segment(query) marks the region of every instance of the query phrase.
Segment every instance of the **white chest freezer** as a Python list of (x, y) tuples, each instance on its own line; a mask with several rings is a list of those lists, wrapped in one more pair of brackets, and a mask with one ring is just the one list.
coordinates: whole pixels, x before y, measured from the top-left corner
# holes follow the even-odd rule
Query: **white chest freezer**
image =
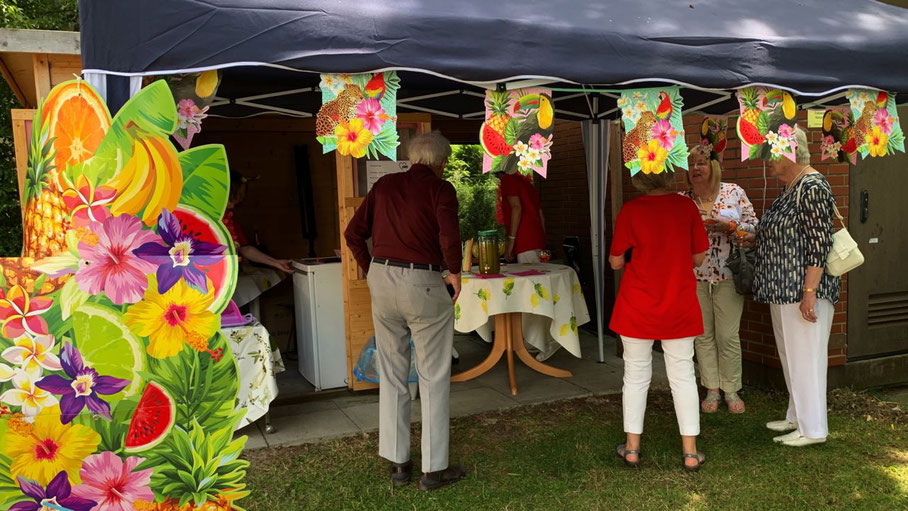
[(323, 259), (303, 259), (292, 262), (297, 340), (299, 367), (300, 373), (318, 390), (347, 387), (347, 365), (342, 286), (342, 265), (338, 258), (325, 258)]

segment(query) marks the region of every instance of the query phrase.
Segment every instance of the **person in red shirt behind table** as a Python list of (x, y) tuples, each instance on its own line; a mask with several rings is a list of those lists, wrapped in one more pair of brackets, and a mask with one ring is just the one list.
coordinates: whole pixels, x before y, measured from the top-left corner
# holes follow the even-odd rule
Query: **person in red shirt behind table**
[(682, 467), (689, 471), (697, 471), (706, 458), (697, 450), (696, 438), (699, 433), (699, 400), (693, 360), (694, 338), (704, 332), (693, 269), (701, 264), (710, 245), (699, 211), (693, 202), (671, 190), (674, 179), (672, 172), (664, 171), (659, 174), (637, 173), (632, 179), (633, 186), (646, 194), (628, 202), (622, 207), (617, 218), (609, 259), (612, 270), (625, 269), (609, 327), (621, 336), (624, 352), (623, 419), (627, 439), (615, 450), (628, 466), (635, 467), (640, 463), (640, 446), (647, 396), (652, 374), (652, 348), (654, 340), (660, 339), (683, 445)]
[(500, 223), (504, 224), (509, 240), (506, 256), (507, 260), (513, 260), (516, 254), (517, 263), (540, 263), (539, 250), (545, 249), (545, 240), (544, 217), (541, 209), (539, 196), (531, 181), (532, 177), (526, 177), (513, 172), (499, 174), (499, 202), (501, 213)]
[[(396, 486), (408, 484), (411, 474), (410, 445), (410, 397), (408, 380), (411, 356), (410, 337), (413, 339), (422, 405), (422, 475), (416, 486), (422, 490), (433, 490), (461, 480), (467, 472), (460, 464), (449, 465), (449, 399), (454, 327), (454, 306), (461, 289), (461, 243), (458, 218), (458, 203), (454, 187), (441, 177), (451, 150), (449, 142), (438, 132), (419, 135), (411, 139), (408, 150), (412, 165), (408, 171), (386, 175), (378, 180), (355, 213), (343, 235), (358, 264), (366, 273), (371, 297), (377, 356), (381, 373), (379, 388), (379, 455), (391, 461), (391, 481)], [(369, 237), (374, 244), (370, 255), (367, 244)], [(446, 283), (452, 287), (451, 296), (446, 290)]]
[(237, 172), (230, 171), (230, 189), (228, 203), (222, 221), (232, 237), (237, 255), (242, 259), (255, 263), (266, 265), (286, 273), (292, 273), (291, 261), (287, 259), (277, 259), (263, 252), (253, 245), (249, 244), (247, 238), (237, 222), (234, 213), (235, 206), (242, 202), (245, 197), (248, 179)]

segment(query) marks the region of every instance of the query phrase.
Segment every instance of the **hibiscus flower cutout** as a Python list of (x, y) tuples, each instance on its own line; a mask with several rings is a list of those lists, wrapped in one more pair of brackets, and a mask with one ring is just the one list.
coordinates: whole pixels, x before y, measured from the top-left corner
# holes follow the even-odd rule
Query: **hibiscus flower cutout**
[(100, 376), (95, 369), (85, 366), (79, 351), (67, 341), (61, 352), (61, 365), (68, 378), (57, 375), (49, 375), (37, 382), (36, 386), (53, 394), (60, 395), (60, 420), (64, 425), (69, 423), (87, 407), (93, 414), (111, 419), (109, 404), (99, 397), (99, 395), (111, 395), (119, 392), (128, 385), (131, 381), (110, 376)]
[(212, 265), (223, 259), (227, 246), (197, 240), (192, 234), (184, 233), (178, 219), (168, 209), (163, 209), (158, 219), (157, 231), (162, 242), (154, 241), (143, 244), (132, 253), (157, 267), (158, 293), (163, 294), (167, 292), (182, 278), (191, 287), (203, 293), (207, 293), (207, 279), (205, 273), (198, 267)]
[(73, 489), (73, 494), (86, 499), (96, 501), (99, 510), (121, 510), (134, 509), (136, 502), (140, 500), (149, 501), (155, 501), (154, 493), (149, 487), (153, 469), (135, 470), (145, 459), (140, 457), (127, 457), (125, 461), (111, 452), (106, 451), (101, 453), (92, 455), (85, 459), (80, 472), (82, 483)]
[(143, 229), (142, 220), (130, 215), (121, 215), (108, 218), (102, 222), (95, 222), (90, 225), (91, 234), (82, 238), (78, 245), (78, 251), (81, 259), (80, 266), (75, 278), (82, 291), (94, 295), (105, 293), (114, 304), (134, 303), (140, 300), (147, 286), (147, 274), (154, 272), (157, 268), (152, 264), (134, 255), (133, 251), (147, 243), (155, 241), (157, 237), (151, 232)]

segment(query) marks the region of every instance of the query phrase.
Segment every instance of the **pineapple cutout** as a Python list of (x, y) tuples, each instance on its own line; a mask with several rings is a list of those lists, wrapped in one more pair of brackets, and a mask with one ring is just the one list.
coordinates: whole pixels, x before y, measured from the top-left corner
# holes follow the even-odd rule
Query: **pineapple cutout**
[(547, 169), (551, 156), (554, 128), (554, 110), (551, 90), (540, 88), (529, 88), (509, 91), (487, 91), (485, 103), (486, 109), (486, 119), (479, 132), (480, 142), (483, 149), (483, 173), (494, 172), (519, 173), (526, 176), (536, 173), (543, 177), (547, 177)]
[(319, 86), (322, 93), (322, 104), (316, 117), (316, 136), (325, 153), (335, 150), (346, 156), (377, 158), (381, 155), (396, 161), (399, 141), (396, 125), (396, 97), (400, 81), (395, 71), (371, 74), (322, 74)]
[(681, 114), (683, 104), (678, 87), (640, 89), (623, 91), (616, 104), (621, 111), (625, 134), (622, 146), (623, 159), (632, 176), (641, 171), (646, 174), (657, 174), (667, 171), (673, 171), (677, 168), (687, 169), (688, 150), (684, 140), (684, 132)]
[(905, 152), (904, 144), (905, 138), (900, 125), (894, 93), (868, 89), (850, 89), (845, 93), (854, 119), (853, 134), (856, 150), (864, 158), (886, 156), (896, 151)]
[(741, 142), (741, 161), (757, 159), (768, 161), (777, 161), (783, 157), (795, 162), (797, 145), (794, 138), (794, 132), (796, 124), (797, 106), (790, 92), (775, 88), (759, 87), (746, 87), (736, 92), (741, 110), (736, 126), (738, 137)]

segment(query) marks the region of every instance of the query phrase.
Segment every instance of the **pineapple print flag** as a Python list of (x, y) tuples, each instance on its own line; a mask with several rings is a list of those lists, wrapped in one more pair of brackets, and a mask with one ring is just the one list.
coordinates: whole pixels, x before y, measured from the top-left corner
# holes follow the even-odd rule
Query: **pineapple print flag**
[(797, 145), (794, 136), (794, 130), (796, 123), (797, 106), (790, 93), (780, 89), (761, 87), (746, 87), (737, 92), (740, 108), (740, 116), (737, 123), (737, 133), (741, 143), (741, 160), (760, 159), (767, 161), (777, 161), (784, 156), (794, 162)]
[(392, 160), (396, 160), (399, 138), (396, 126), (396, 97), (400, 81), (395, 71), (370, 74), (322, 74), (319, 86), (322, 93), (322, 105), (316, 117), (316, 135), (323, 148), (323, 154), (336, 149), (340, 154), (360, 158), (365, 156), (377, 160), (380, 154)]
[(102, 98), (88, 83), (76, 80), (56, 85), (39, 106), (33, 121), (26, 182), (23, 255), (19, 258), (0, 258), (0, 457), (0, 510), (95, 510), (234, 509), (245, 494), (246, 461), (239, 458), (247, 437), (234, 437), (234, 430), (247, 411), (235, 407), (242, 379), (229, 343), (220, 330), (220, 317), (236, 287), (237, 259), (231, 237), (222, 221), (228, 199), (229, 175), (225, 149), (220, 145), (204, 145), (180, 152), (168, 139), (179, 124), (171, 87), (162, 79), (145, 86), (112, 117)]
[(551, 90), (542, 88), (526, 88), (509, 91), (487, 91), (485, 103), (486, 107), (486, 119), (480, 129), (480, 142), (483, 149), (483, 173), (494, 172), (502, 172), (511, 173), (516, 171), (526, 176), (536, 172), (544, 178), (547, 176), (547, 165), (551, 158), (554, 127), (554, 113)]
[(854, 119), (850, 107), (844, 106), (826, 107), (823, 118), (821, 149), (821, 160), (833, 159), (843, 163), (848, 162), (856, 165), (857, 159), (857, 146), (854, 134)]
[(849, 101), (854, 120), (853, 134), (857, 150), (863, 158), (884, 156), (895, 151), (905, 152), (904, 145), (905, 138), (900, 125), (895, 100), (895, 94), (887, 92), (868, 89), (849, 89), (846, 93), (846, 97)]
[(639, 172), (658, 174), (664, 171), (674, 171), (676, 167), (687, 170), (688, 149), (685, 141), (682, 117), (683, 102), (678, 87), (674, 87), (628, 90), (622, 92), (617, 104), (621, 110), (625, 135), (622, 147), (625, 166), (629, 169), (632, 176)]

